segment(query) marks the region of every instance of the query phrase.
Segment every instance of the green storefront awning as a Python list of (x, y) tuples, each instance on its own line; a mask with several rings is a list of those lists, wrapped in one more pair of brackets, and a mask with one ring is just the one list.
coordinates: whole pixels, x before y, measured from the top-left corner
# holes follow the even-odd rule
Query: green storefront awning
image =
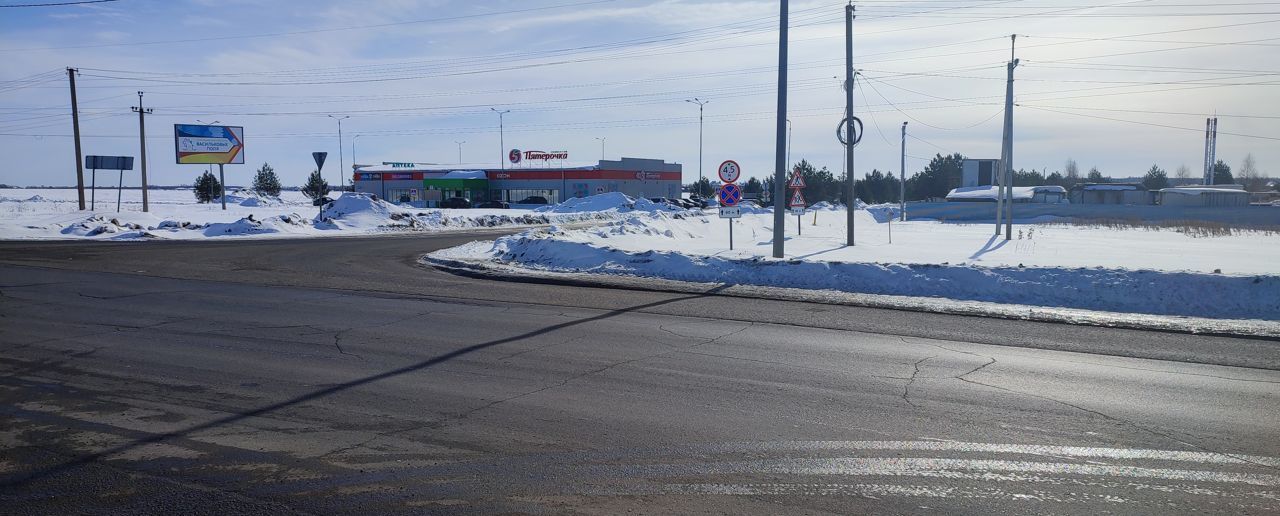
[(423, 187), (429, 189), (454, 190), (488, 190), (488, 183), (487, 179), (452, 179), (428, 178), (423, 180)]

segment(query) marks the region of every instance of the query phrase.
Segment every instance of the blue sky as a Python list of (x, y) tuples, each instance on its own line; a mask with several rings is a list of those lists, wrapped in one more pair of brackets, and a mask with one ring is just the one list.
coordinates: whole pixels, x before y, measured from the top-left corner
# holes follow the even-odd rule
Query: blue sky
[[(737, 159), (747, 176), (765, 176), (774, 164), (778, 2), (532, 0), (478, 2), (401, 0), (277, 2), (230, 0), (123, 0), (80, 6), (0, 9), (0, 148), (12, 166), (0, 168), (0, 184), (75, 184), (67, 85), (63, 67), (78, 67), (85, 154), (138, 155), (136, 91), (146, 91), (149, 161), (153, 184), (190, 183), (203, 167), (173, 163), (172, 123), (217, 122), (245, 126), (247, 165), (227, 167), (229, 183), (246, 183), (256, 165), (269, 161), (286, 183), (299, 184), (312, 167), (311, 151), (330, 151), (325, 171), (331, 182), (338, 182), (338, 123), (327, 115), (342, 116), (344, 162), (412, 161), (454, 164), (462, 141), (462, 167), (496, 167), (503, 155), (493, 108), (512, 110), (505, 118), (506, 148), (570, 151), (571, 164), (589, 164), (605, 156), (654, 157), (684, 163), (686, 182), (698, 177), (698, 108), (684, 99), (706, 98), (705, 164), (708, 174), (722, 159)], [(1280, 176), (1280, 38), (1280, 7), (1258, 0), (1222, 3), (1199, 0), (930, 0), (878, 0), (857, 3), (855, 66), (864, 73), (854, 100), (868, 131), (857, 150), (856, 173), (899, 169), (899, 127), (908, 120), (907, 174), (920, 169), (935, 152), (959, 152), (972, 157), (998, 156), (1009, 33), (1019, 33), (1015, 121), (1015, 167), (1060, 170), (1067, 157), (1116, 177), (1141, 175), (1153, 162), (1172, 172), (1183, 163), (1199, 176), (1205, 115), (1220, 114), (1218, 156), (1235, 167), (1251, 152), (1263, 172)], [(804, 158), (841, 172), (841, 148), (833, 136), (843, 105), (843, 3), (792, 1), (790, 103), (792, 161)]]

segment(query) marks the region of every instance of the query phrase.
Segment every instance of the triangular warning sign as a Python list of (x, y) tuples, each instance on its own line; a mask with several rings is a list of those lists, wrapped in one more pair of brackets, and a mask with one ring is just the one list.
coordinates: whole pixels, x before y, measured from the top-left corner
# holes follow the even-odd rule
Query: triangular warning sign
[(792, 207), (798, 207), (802, 208), (806, 206), (806, 202), (800, 190), (793, 190), (793, 194), (789, 206)]
[(789, 188), (805, 188), (806, 184), (801, 174), (795, 174), (789, 182), (787, 186)]

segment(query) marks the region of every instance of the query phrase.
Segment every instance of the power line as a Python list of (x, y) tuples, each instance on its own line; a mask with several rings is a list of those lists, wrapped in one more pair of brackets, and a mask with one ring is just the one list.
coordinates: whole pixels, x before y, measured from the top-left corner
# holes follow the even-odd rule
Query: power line
[(118, 1), (116, 0), (81, 0), (79, 1), (72, 1), (52, 3), (28, 4), (22, 4), (0, 5), (0, 8), (20, 8), (43, 7), (66, 6), (74, 5), (91, 4), (111, 2)]
[[(1063, 111), (1042, 107), (1029, 105), (1025, 106), (1019, 105), (1020, 106), (1050, 112), (1075, 116), (1113, 121), (1134, 124), (1172, 129), (1197, 132), (1202, 132), (1204, 128), (1192, 128), (1162, 124), (1123, 119)], [(1280, 141), (1280, 137), (1275, 137), (1226, 132), (1219, 131), (1219, 134), (1251, 138)]]

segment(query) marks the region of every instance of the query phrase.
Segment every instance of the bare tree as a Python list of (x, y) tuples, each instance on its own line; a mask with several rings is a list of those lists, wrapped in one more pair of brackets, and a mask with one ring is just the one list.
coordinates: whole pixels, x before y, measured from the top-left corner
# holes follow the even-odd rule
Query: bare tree
[(1078, 166), (1075, 160), (1071, 158), (1068, 158), (1065, 165), (1064, 177), (1073, 182), (1078, 181), (1079, 177), (1079, 171)]
[(1245, 155), (1245, 157), (1242, 164), (1235, 177), (1237, 182), (1245, 187), (1246, 191), (1263, 191), (1267, 190), (1268, 178), (1259, 173), (1255, 159), (1251, 153)]
[(1175, 177), (1179, 179), (1187, 179), (1191, 178), (1191, 172), (1188, 166), (1182, 163), (1175, 171)]

